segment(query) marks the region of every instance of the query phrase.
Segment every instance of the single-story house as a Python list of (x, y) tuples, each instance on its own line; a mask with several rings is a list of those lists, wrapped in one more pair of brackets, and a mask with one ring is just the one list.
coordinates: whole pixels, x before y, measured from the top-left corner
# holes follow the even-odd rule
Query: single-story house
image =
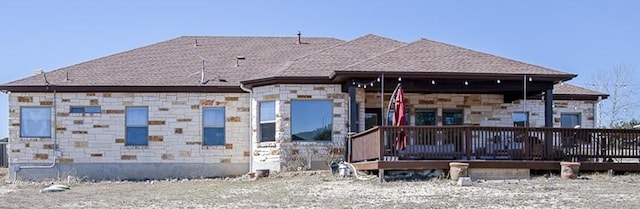
[(71, 176), (92, 179), (153, 179), (239, 175), (252, 171), (266, 169), (273, 171), (325, 168), (328, 162), (344, 158), (344, 141), (350, 133), (385, 124), (381, 107), (387, 107), (392, 90), (401, 82), (405, 92), (408, 124), (418, 126), (470, 125), (507, 127), (520, 126), (543, 127), (594, 127), (598, 101), (608, 95), (565, 83), (576, 75), (426, 39), (406, 43), (374, 35), (366, 35), (348, 42), (334, 38), (304, 37), (244, 37), (185, 36), (46, 72), (0, 85), (0, 90), (9, 95), (9, 137), (8, 152), (11, 179), (38, 180)]

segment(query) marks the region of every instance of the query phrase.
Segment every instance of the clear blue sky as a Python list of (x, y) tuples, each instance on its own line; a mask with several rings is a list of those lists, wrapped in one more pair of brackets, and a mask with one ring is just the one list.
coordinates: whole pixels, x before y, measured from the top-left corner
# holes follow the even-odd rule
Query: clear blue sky
[[(590, 83), (593, 72), (610, 69), (618, 65), (628, 65), (640, 71), (640, 1), (533, 0), (529, 1), (488, 0), (450, 1), (380, 1), (362, 0), (350, 1), (338, 0), (308, 1), (157, 1), (145, 0), (127, 1), (123, 0), (103, 1), (60, 0), (56, 1), (15, 0), (0, 2), (0, 84), (31, 75), (37, 69), (48, 71), (184, 35), (237, 36), (295, 36), (296, 31), (302, 31), (303, 36), (323, 36), (349, 40), (371, 33), (407, 42), (425, 38), (464, 47), (579, 75), (573, 84), (584, 85)], [(0, 138), (7, 136), (7, 96), (0, 93)]]

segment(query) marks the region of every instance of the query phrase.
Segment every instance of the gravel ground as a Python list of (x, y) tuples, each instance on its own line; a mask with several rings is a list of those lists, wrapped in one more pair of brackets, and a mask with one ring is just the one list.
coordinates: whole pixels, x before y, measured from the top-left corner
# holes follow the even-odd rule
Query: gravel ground
[[(563, 180), (556, 177), (535, 177), (529, 180), (513, 181), (496, 181), (474, 182), (472, 186), (464, 187), (458, 186), (449, 180), (439, 179), (416, 181), (395, 181), (379, 184), (377, 179), (366, 181), (351, 179), (343, 179), (333, 176), (328, 172), (316, 171), (314, 172), (296, 172), (275, 174), (269, 177), (256, 180), (245, 177), (218, 179), (174, 180), (135, 182), (70, 182), (71, 190), (52, 193), (39, 193), (40, 190), (55, 182), (18, 182), (8, 183), (0, 180), (0, 208), (640, 208), (640, 176), (636, 174), (621, 175), (611, 177), (601, 174), (584, 175), (582, 180)], [(0, 177), (5, 174), (5, 169), (0, 171)]]

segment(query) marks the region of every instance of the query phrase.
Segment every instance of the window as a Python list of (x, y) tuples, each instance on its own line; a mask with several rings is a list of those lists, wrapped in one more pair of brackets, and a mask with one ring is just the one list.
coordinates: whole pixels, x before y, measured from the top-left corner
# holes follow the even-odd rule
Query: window
[(365, 130), (372, 128), (377, 125), (380, 125), (381, 121), (379, 116), (381, 112), (379, 111), (382, 111), (378, 108), (365, 108)]
[(51, 138), (51, 107), (21, 107), (20, 124), (20, 136), (28, 138), (28, 137), (39, 138)]
[(462, 125), (464, 120), (463, 111), (461, 110), (443, 110), (443, 125)]
[(225, 145), (225, 108), (203, 108), (203, 145)]
[(88, 106), (84, 107), (70, 107), (70, 113), (91, 113), (89, 114), (101, 113), (101, 107), (99, 106)]
[(378, 113), (365, 113), (365, 130), (372, 128), (377, 125), (380, 121), (378, 118)]
[(561, 113), (561, 127), (564, 128), (575, 128), (581, 125), (581, 117), (580, 113)]
[(527, 112), (514, 112), (512, 115), (513, 123), (514, 127), (529, 127), (529, 113)]
[(259, 121), (260, 125), (260, 141), (275, 141), (275, 101), (270, 101), (266, 102), (262, 102), (259, 104), (260, 108), (260, 115)]
[[(393, 123), (393, 119), (395, 112), (395, 110), (394, 109), (390, 109), (388, 113), (387, 122), (386, 126), (390, 126), (394, 125)], [(410, 115), (408, 109), (407, 110), (405, 113), (405, 123), (408, 125), (410, 122)]]
[(292, 100), (291, 105), (291, 125), (292, 141), (330, 141), (332, 137), (333, 111), (333, 102), (329, 100)]
[(125, 145), (148, 145), (148, 107), (126, 107), (126, 141)]
[(416, 109), (415, 116), (415, 125), (436, 125), (436, 114), (437, 116), (436, 110), (430, 109)]

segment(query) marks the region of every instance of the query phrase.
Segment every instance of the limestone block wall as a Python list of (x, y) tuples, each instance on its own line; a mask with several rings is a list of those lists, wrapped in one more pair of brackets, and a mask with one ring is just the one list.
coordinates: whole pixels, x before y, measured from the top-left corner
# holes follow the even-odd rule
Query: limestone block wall
[[(9, 156), (11, 164), (51, 163), (54, 157), (54, 140), (50, 138), (20, 138), (20, 107), (55, 107), (51, 119), (56, 118), (56, 122), (51, 124), (59, 143), (60, 155), (57, 159), (58, 163), (193, 163), (216, 164), (248, 164), (250, 155), (249, 150), (249, 132), (247, 131), (249, 119), (248, 94), (238, 93), (231, 94), (213, 93), (126, 93), (90, 92), (88, 93), (57, 93), (54, 100), (54, 93), (11, 93), (9, 99), (10, 142), (9, 147)], [(125, 146), (125, 110), (126, 106), (148, 106), (148, 146)], [(202, 112), (204, 107), (225, 107), (225, 126), (226, 144), (222, 146), (203, 146)], [(101, 112), (92, 114), (70, 113), (71, 106), (101, 106)]]
[[(320, 84), (298, 85), (281, 84), (277, 85), (262, 86), (254, 88), (251, 101), (252, 109), (252, 115), (251, 124), (253, 152), (253, 170), (260, 169), (268, 169), (276, 171), (302, 169), (301, 167), (314, 167), (326, 165), (328, 159), (332, 157), (341, 157), (343, 143), (348, 132), (348, 94), (341, 92), (341, 86), (332, 84)], [(329, 100), (333, 101), (333, 133), (331, 142), (324, 141), (314, 142), (296, 142), (291, 140), (291, 129), (290, 125), (291, 113), (291, 101), (296, 99), (307, 100)], [(275, 142), (260, 142), (259, 133), (259, 103), (265, 101), (275, 101), (276, 131)]]
[[(496, 94), (431, 94), (405, 93), (405, 99), (406, 108), (410, 113), (409, 124), (415, 124), (415, 109), (432, 109), (436, 111), (438, 115), (436, 119), (437, 125), (442, 125), (442, 113), (443, 109), (458, 109), (463, 110), (464, 116), (464, 125), (471, 125), (509, 127), (513, 126), (512, 114), (515, 112), (524, 112), (525, 108), (530, 114), (530, 127), (544, 127), (544, 101), (538, 100), (527, 100), (526, 107), (521, 99), (510, 103), (503, 103), (503, 96)], [(561, 100), (554, 100), (554, 127), (560, 127), (560, 117), (562, 113), (579, 113), (581, 116), (582, 128), (590, 128), (594, 127), (595, 121), (594, 113), (595, 101)], [(380, 108), (381, 104), (379, 95), (376, 93), (366, 93), (364, 101), (366, 108)], [(390, 95), (385, 95), (384, 108), (387, 108)], [(363, 115), (365, 106), (361, 105), (360, 110), (361, 116), (360, 121), (364, 121)], [(364, 125), (360, 125), (360, 130), (364, 129)]]

